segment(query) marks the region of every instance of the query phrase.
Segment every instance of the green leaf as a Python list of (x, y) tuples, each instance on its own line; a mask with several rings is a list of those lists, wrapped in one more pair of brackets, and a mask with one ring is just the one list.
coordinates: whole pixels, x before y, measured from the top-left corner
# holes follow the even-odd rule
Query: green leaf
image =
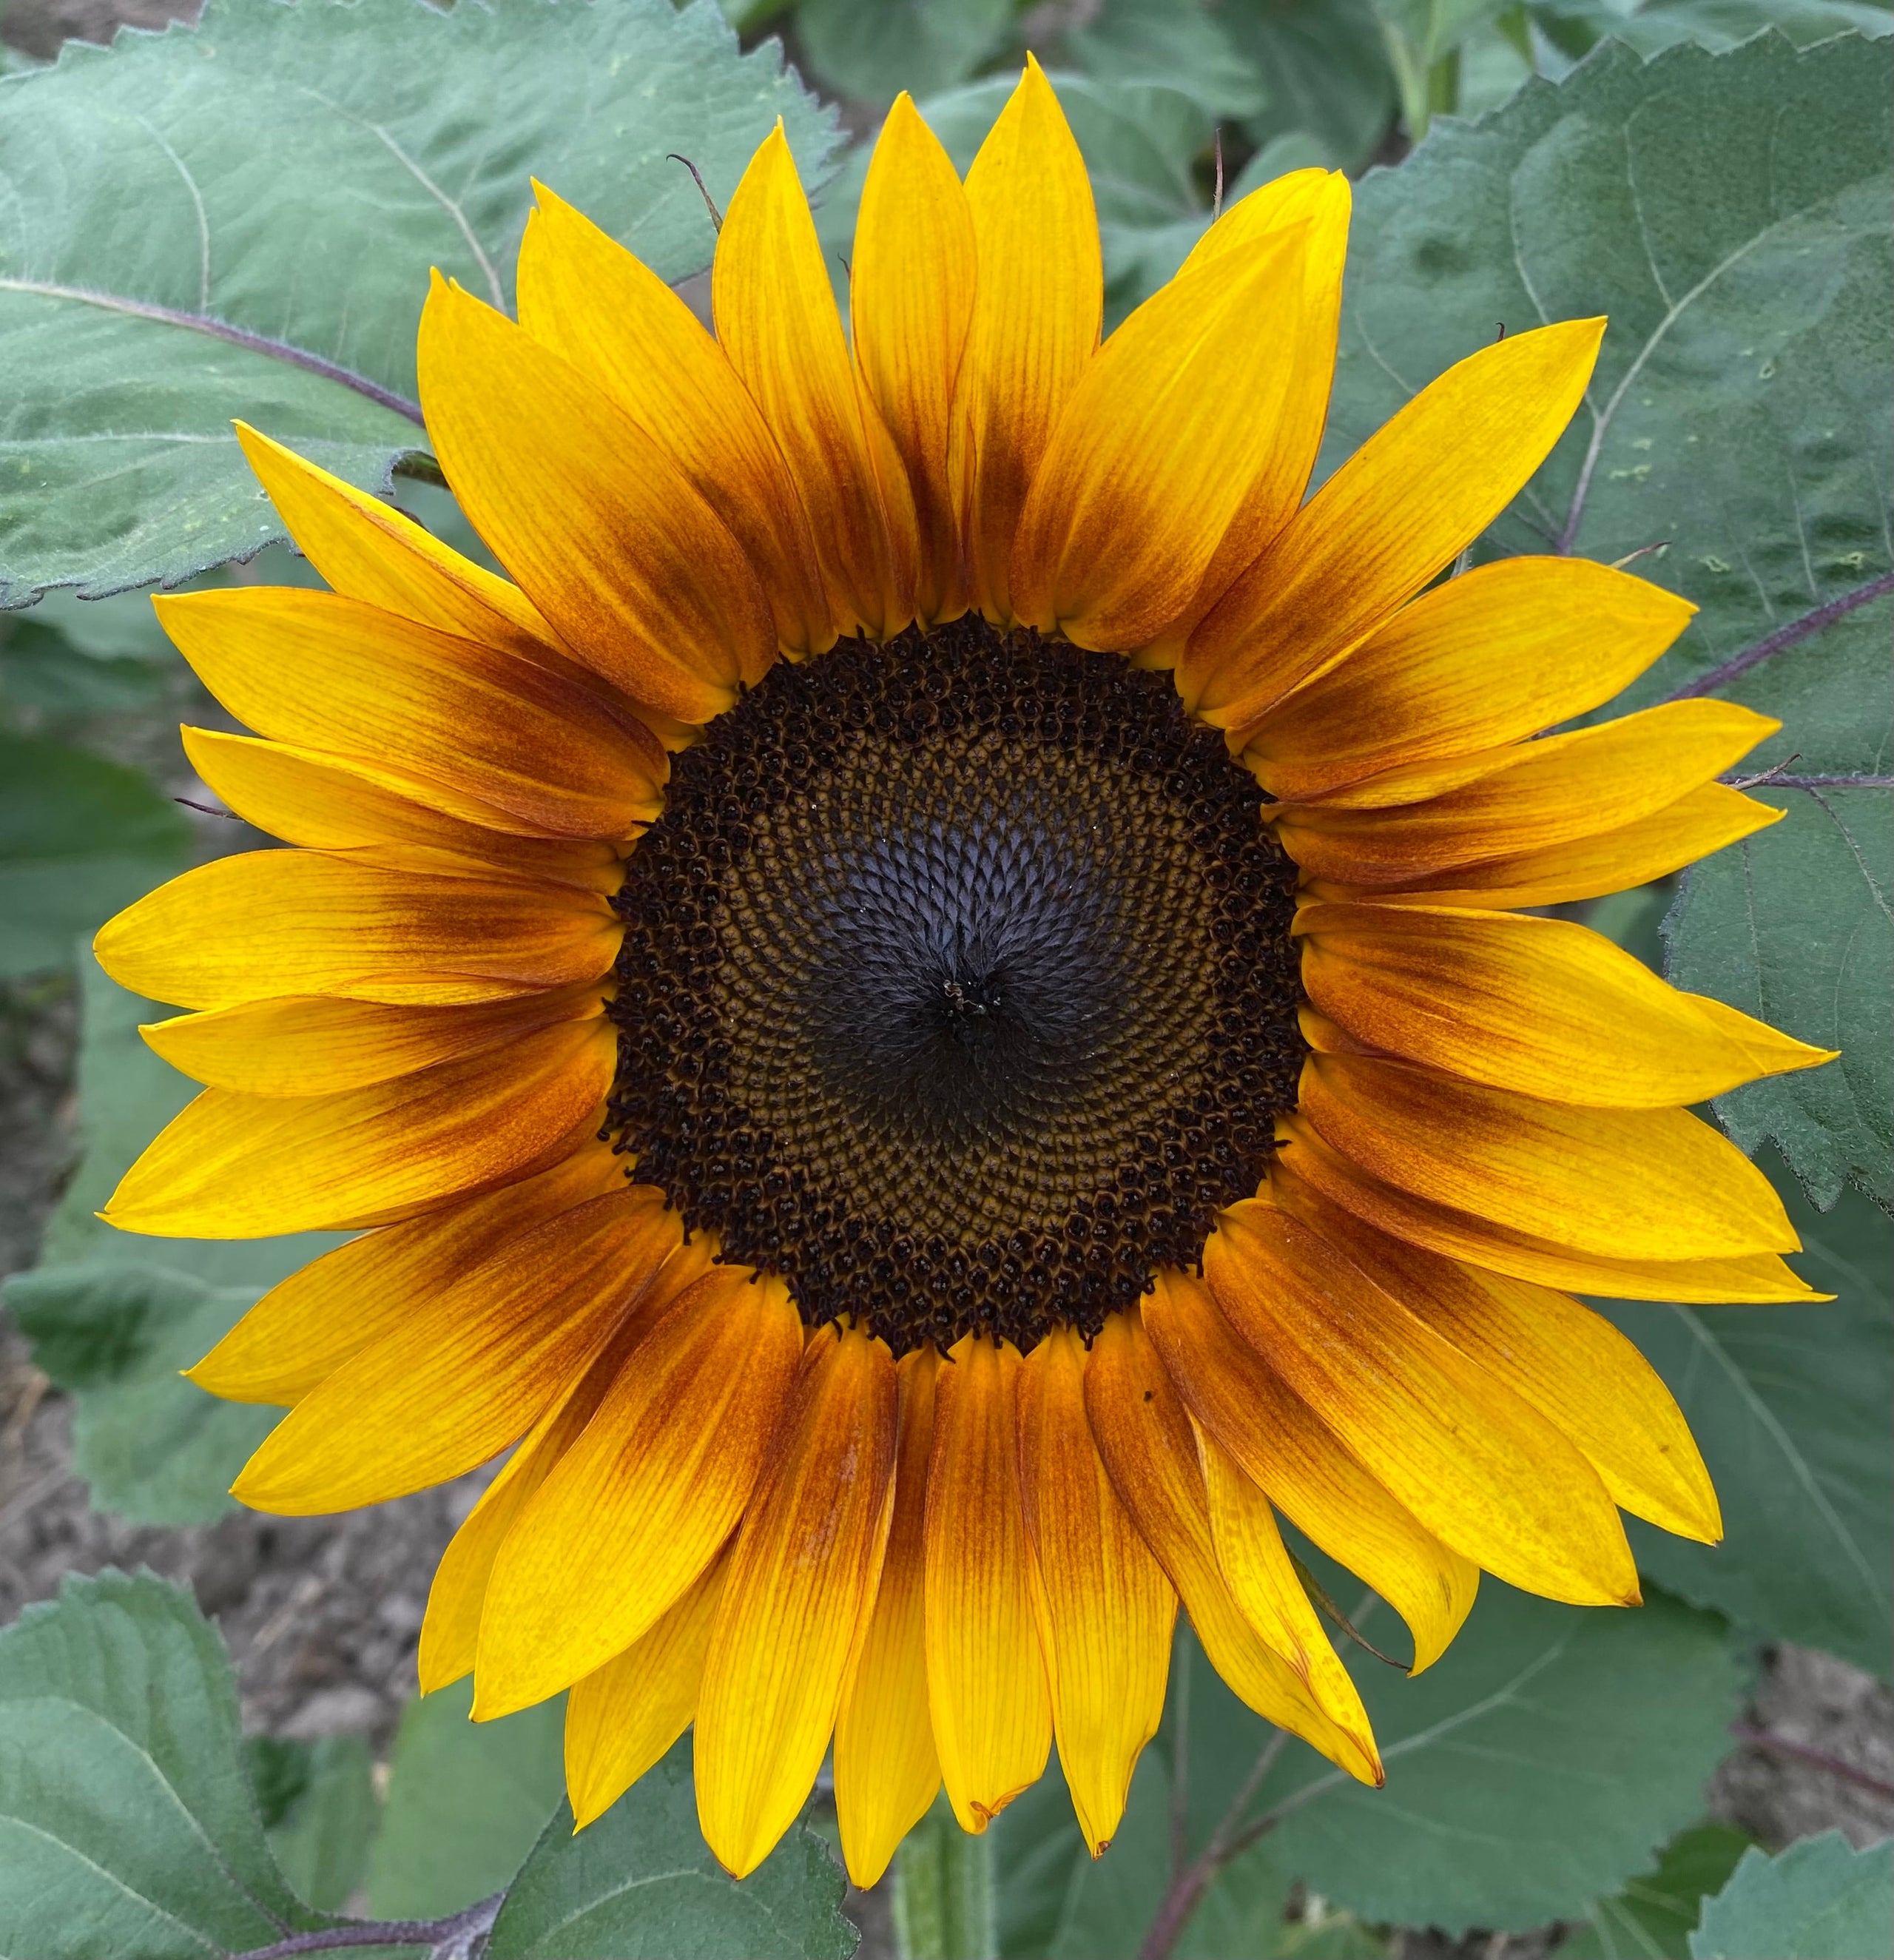
[(1398, 113), (1398, 92), (1371, 0), (1228, 0), (1219, 14), (1226, 30), (1267, 78), (1270, 100), (1263, 110), (1246, 121), (1248, 132), (1261, 146), (1290, 133), (1304, 133), (1319, 143), (1335, 165), (1354, 172), (1364, 167), (1385, 140)]
[(383, 1825), (373, 1846), (368, 1888), (371, 1910), (377, 1917), (426, 1919), (450, 1914), (504, 1889), (513, 1879), (562, 1800), (563, 1697), (494, 1722), (470, 1721), (471, 1682), (464, 1681), (410, 1702), (403, 1710), (392, 1754)]
[(1717, 1099), (1717, 1112), (1734, 1141), (1752, 1153), (1766, 1140), (1778, 1144), (1818, 1204), (1831, 1208), (1849, 1182), (1894, 1211), (1894, 789), (1888, 787), (1894, 751), (1885, 683), (1887, 629), (1894, 607), (1864, 606), (1810, 643), (1752, 671), (1727, 691), (1787, 724), (1746, 770), (1784, 765), (1809, 786), (1757, 788), (1756, 797), (1787, 813), (1781, 821), (1692, 869), (1665, 926), (1670, 978), (1684, 989), (1714, 994), (1814, 1045), (1841, 1051), (1829, 1066), (1748, 1085)]
[(1701, 1927), (1689, 1936), (1690, 1960), (1874, 1960), (1894, 1952), (1894, 1844), (1884, 1841), (1862, 1851), (1854, 1849), (1838, 1831), (1831, 1831), (1792, 1845), (1772, 1858), (1753, 1848), (1746, 1853), (1727, 1886), (1704, 1906)]
[(1185, 95), (1212, 119), (1259, 116), (1269, 103), (1272, 91), (1258, 62), (1232, 35), (1219, 8), (1213, 11), (1191, 0), (1106, 0), (1103, 5), (1084, 10), (1062, 40), (1061, 56), (1087, 75), (1103, 82), (1160, 86)]
[(774, 45), (744, 56), (711, 0), (676, 10), (664, 0), (484, 0), (442, 9), (409, 0), (210, 0), (198, 28), (123, 33), (111, 50), (68, 42), (56, 65), (0, 80), (0, 172), (10, 211), (0, 261), (0, 364), (14, 380), (0, 417), (0, 604), (23, 605), (48, 584), (105, 593), (251, 555), (282, 532), (236, 448), (228, 424), (240, 415), (357, 484), (382, 489), (399, 460), (425, 445), (416, 419), (413, 341), (431, 265), (503, 306), (536, 173), (671, 279), (708, 262), (713, 235), (694, 185), (667, 152), (689, 154), (722, 199), (779, 113), (809, 178), (819, 181), (833, 137), (832, 119), (785, 72)]
[(138, 1265), (153, 1262), (195, 1276), (212, 1287), (268, 1287), (343, 1239), (344, 1234), (310, 1232), (256, 1241), (153, 1239), (118, 1232), (94, 1217), (123, 1175), (161, 1130), (199, 1091), (145, 1045), (137, 1032), (140, 1023), (167, 1017), (173, 1010), (136, 997), (113, 983), (88, 954), (81, 960), (81, 1024), (77, 1072), (82, 1156), (47, 1228), (42, 1258), (48, 1265), (81, 1261)]
[(1562, 1960), (1689, 1960), (1689, 1936), (1697, 1924), (1702, 1900), (1724, 1886), (1751, 1841), (1745, 1833), (1724, 1823), (1708, 1823), (1685, 1833), (1666, 1847), (1654, 1873), (1631, 1880), (1617, 1896), (1594, 1902), (1581, 1925), (1568, 1934), (1558, 1949)]
[(300, 1896), (325, 1911), (340, 1909), (363, 1879), (380, 1809), (373, 1786), (373, 1757), (364, 1738), (347, 1735), (308, 1742), (259, 1736), (247, 1740), (245, 1753), (272, 1853)]
[[(1443, 1659), (1412, 1680), (1356, 1652), (1346, 1656), (1373, 1721), (1387, 1770), (1387, 1788), (1376, 1793), (1345, 1778), (1299, 1741), (1284, 1743), (1251, 1812), (1278, 1821), (1262, 1843), (1272, 1862), (1332, 1903), (1370, 1922), (1518, 1930), (1572, 1917), (1647, 1867), (1654, 1848), (1701, 1815), (1703, 1783), (1728, 1748), (1727, 1724), (1739, 1708), (1743, 1684), (1721, 1621), (1657, 1593), (1635, 1612), (1569, 1608), (1519, 1593), (1488, 1577), (1469, 1622)], [(1200, 1659), (1192, 1669), (1190, 1763), (1192, 1843), (1202, 1844), (1270, 1739), (1267, 1726), (1240, 1706)]]
[(185, 867), (193, 840), (188, 820), (138, 771), (53, 743), (0, 733), (0, 914), (8, 923), (0, 946), (0, 979), (68, 963), (75, 939), (91, 931), (158, 881)]
[(858, 1936), (839, 1910), (845, 1883), (826, 1844), (807, 1826), (796, 1825), (761, 1867), (740, 1884), (727, 1878), (702, 1840), (696, 1820), (687, 1737), (600, 1818), (575, 1835), (571, 1811), (562, 1803), (510, 1890), (485, 1949), (489, 1960), (848, 1960)]
[[(1858, 681), (1864, 621), (1817, 630), (1890, 571), (1884, 488), (1894, 476), (1887, 418), (1873, 413), (1893, 318), (1888, 170), (1894, 147), (1894, 46), (1848, 36), (1803, 51), (1768, 35), (1720, 56), (1681, 46), (1645, 64), (1619, 44), (1604, 45), (1559, 85), (1538, 81), (1477, 126), (1444, 123), (1398, 170), (1373, 173), (1360, 185), (1327, 462), (1330, 467), (1428, 380), (1491, 336), (1565, 317), (1609, 315), (1596, 378), (1572, 430), (1481, 548), (1484, 553), (1568, 548), (1608, 562), (1654, 546), (1636, 568), (1702, 609), (1676, 648), (1622, 704), (1641, 707), (1682, 686), (1727, 691), (1785, 715), (1787, 731), (1761, 765), (1800, 749), (1800, 770), (1854, 775), (1887, 770), (1886, 689)], [(1847, 1064), (1727, 1098), (1727, 1115), (1740, 1139), (1775, 1136), (1821, 1202), (1849, 1176), (1880, 1193), (1890, 1190), (1887, 792), (1845, 788), (1764, 793), (1794, 805), (1786, 822), (1697, 872), (1673, 934), (1679, 982), (1775, 1017), (1806, 1040), (1847, 1042)]]
[(180, 1371), (200, 1360), (259, 1296), (256, 1288), (209, 1287), (189, 1274), (158, 1266), (100, 1263), (65, 1265), (14, 1276), (5, 1285), (5, 1302), (33, 1345), (34, 1359), (59, 1386), (76, 1395), (72, 1467), (88, 1481), (91, 1506), (141, 1523), (175, 1526), (208, 1522), (237, 1508), (227, 1493), (244, 1464), (284, 1413), (280, 1408), (220, 1401), (182, 1377)]
[(1548, 33), (1579, 25), (1593, 37), (1612, 37), (1647, 56), (1686, 41), (1716, 51), (1727, 50), (1771, 27), (1801, 46), (1850, 30), (1875, 36), (1894, 31), (1894, 21), (1885, 5), (1852, 0), (1667, 0), (1625, 8), (1611, 0), (1556, 0), (1556, 5), (1531, 10)]
[(256, 1947), (327, 1922), (295, 1898), (273, 1863), (240, 1754), (235, 1680), (221, 1643), (185, 1590), (151, 1577), (111, 1573), (65, 1580), (58, 1601), (33, 1605), (0, 1635), (0, 1952), (45, 1960), (185, 1960)]
[(902, 89), (921, 96), (959, 84), (973, 75), (1008, 40), (1014, 11), (1011, 0), (803, 0), (795, 15), (797, 41), (817, 78), (842, 95), (885, 108)]
[(1887, 1672), (1892, 1588), (1886, 1548), (1894, 1529), (1888, 1440), (1894, 1379), (1887, 1285), (1894, 1229), (1870, 1202), (1850, 1192), (1827, 1217), (1816, 1213), (1788, 1176), (1775, 1179), (1808, 1250), (1801, 1263), (1811, 1284), (1839, 1296), (1833, 1305), (1701, 1307), (1631, 1303), (1600, 1303), (1665, 1377), (1696, 1437), (1720, 1495), (1727, 1536), (1721, 1547), (1699, 1546), (1629, 1521), (1641, 1568), (1665, 1586), (1768, 1635), (1829, 1650), (1879, 1675)]

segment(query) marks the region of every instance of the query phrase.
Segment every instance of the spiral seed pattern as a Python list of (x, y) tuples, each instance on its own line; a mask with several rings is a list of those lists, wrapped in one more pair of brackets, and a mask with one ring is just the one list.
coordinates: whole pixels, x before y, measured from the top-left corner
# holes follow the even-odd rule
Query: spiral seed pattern
[(1300, 1069), (1297, 963), (1289, 937), (1294, 870), (1260, 821), (1262, 794), (1215, 733), (1188, 721), (1166, 676), (972, 619), (878, 647), (851, 641), (806, 665), (781, 664), (675, 762), (664, 813), (634, 850), (616, 905), (628, 927), (617, 969), (619, 1046), (609, 1133), (697, 1227), (715, 1227), (726, 1258), (781, 1272), (811, 1324), (853, 1314), (902, 1351), (978, 1328), (1027, 1346), (1059, 1321), (1089, 1335), (1145, 1290), (1157, 1265), (1195, 1263), (1218, 1208), (1255, 1192)]

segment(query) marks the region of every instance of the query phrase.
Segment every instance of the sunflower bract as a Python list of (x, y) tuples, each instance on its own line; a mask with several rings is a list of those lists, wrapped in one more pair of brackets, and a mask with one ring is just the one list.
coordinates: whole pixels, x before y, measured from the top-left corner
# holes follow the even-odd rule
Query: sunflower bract
[(247, 453), (330, 592), (227, 590), (161, 601), (164, 623), (211, 689), (261, 740), (193, 734), (193, 759), (232, 806), (294, 846), (193, 871), (107, 926), (99, 957), (129, 987), (191, 1010), (147, 1033), (206, 1089), (128, 1174), (106, 1216), (161, 1236), (364, 1228), (265, 1298), (194, 1373), (214, 1393), (294, 1404), (237, 1487), (262, 1509), (321, 1512), (422, 1488), (517, 1446), (443, 1560), (421, 1643), (424, 1689), (473, 1674), (481, 1717), (568, 1690), (567, 1766), (575, 1815), (594, 1818), (694, 1723), (702, 1825), (733, 1873), (753, 1870), (799, 1812), (832, 1739), (842, 1841), (855, 1882), (871, 1885), (941, 1788), (976, 1831), (1059, 1757), (1088, 1845), (1107, 1844), (1160, 1710), (1178, 1605), (1237, 1694), (1367, 1783), (1380, 1779), (1373, 1735), (1281, 1541), (1287, 1519), (1390, 1601), (1427, 1666), (1465, 1618), (1481, 1569), (1562, 1600), (1635, 1602), (1620, 1511), (1714, 1540), (1716, 1500), (1675, 1404), (1633, 1348), (1565, 1290), (1664, 1299), (1803, 1299), (1793, 1233), (1762, 1176), (1686, 1108), (1744, 1080), (1828, 1058), (1716, 1002), (1676, 992), (1584, 928), (1520, 912), (1660, 876), (1770, 819), (1717, 778), (1776, 724), (1709, 699), (1535, 740), (1626, 685), (1666, 650), (1690, 609), (1623, 572), (1520, 558), (1434, 584), (1538, 466), (1583, 393), (1603, 323), (1564, 323), (1469, 353), (1306, 501), (1333, 357), (1348, 197), (1340, 176), (1297, 172), (1226, 212), (1178, 277), (1101, 345), (1099, 244), (1084, 172), (1049, 84), (1031, 64), (963, 185), (906, 97), (887, 120), (862, 201), (850, 346), (781, 132), (759, 150), (718, 241), (714, 337), (638, 262), (546, 191), (522, 248), (520, 324), (437, 282), (421, 329), (423, 406), (448, 479), (511, 578), (466, 564), (402, 516), (249, 431)]

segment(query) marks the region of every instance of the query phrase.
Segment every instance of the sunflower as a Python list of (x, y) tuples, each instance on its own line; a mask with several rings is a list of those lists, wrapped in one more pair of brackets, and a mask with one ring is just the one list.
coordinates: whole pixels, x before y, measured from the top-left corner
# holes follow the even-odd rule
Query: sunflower
[(105, 1217), (161, 1236), (359, 1230), (265, 1297), (193, 1373), (218, 1395), (291, 1408), (234, 1488), (264, 1511), (315, 1513), (393, 1498), (511, 1453), (444, 1556), (420, 1642), (424, 1689), (473, 1675), (476, 1719), (566, 1693), (567, 1783), (582, 1826), (692, 1727), (702, 1828), (732, 1873), (752, 1871), (801, 1810), (828, 1752), (849, 1871), (870, 1885), (940, 1789), (976, 1833), (1058, 1755), (1087, 1843), (1104, 1848), (1161, 1710), (1177, 1605), (1236, 1694), (1367, 1783), (1382, 1777), (1370, 1727), (1280, 1531), (1284, 1516), (1399, 1613), (1424, 1668), (1462, 1624), (1481, 1570), (1562, 1602), (1636, 1603), (1621, 1510), (1700, 1541), (1719, 1535), (1711, 1484), (1672, 1398), (1631, 1345), (1571, 1293), (1679, 1301), (1813, 1298), (1779, 1256), (1798, 1241), (1764, 1178), (1685, 1105), (1826, 1057), (1647, 969), (1549, 907), (1653, 880), (1774, 819), (1718, 778), (1778, 724), (1736, 705), (1695, 698), (1561, 733), (1657, 660), (1692, 608), (1631, 575), (1568, 558), (1517, 558), (1438, 579), (1532, 476), (1582, 399), (1603, 323), (1555, 323), (1471, 353), (1306, 498), (1330, 390), (1350, 193), (1339, 174), (1297, 172), (1224, 212), (1175, 278), (1101, 343), (1100, 246), (1086, 173), (1049, 84), (1031, 63), (963, 182), (905, 97), (887, 119), (867, 180), (851, 267), (852, 350), (781, 128), (750, 162), (717, 240), (714, 338), (638, 261), (543, 189), (518, 262), (518, 324), (437, 277), (419, 332), (426, 422), (447, 478), (511, 583), (256, 432), (242, 438), (263, 487), (330, 590), (232, 589), (157, 602), (196, 673), (256, 738), (187, 730), (192, 762), (233, 810), (290, 844), (191, 870), (107, 926), (98, 956), (128, 988), (192, 1010), (145, 1030), (156, 1051), (207, 1087), (126, 1176)]

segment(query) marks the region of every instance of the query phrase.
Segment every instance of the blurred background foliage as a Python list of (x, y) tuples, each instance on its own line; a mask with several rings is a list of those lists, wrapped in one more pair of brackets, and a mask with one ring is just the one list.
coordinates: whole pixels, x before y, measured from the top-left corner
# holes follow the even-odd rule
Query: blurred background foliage
[[(1711, 1462), (1731, 1531), (1717, 1551), (1636, 1532), (1650, 1605), (1638, 1615), (1580, 1614), (1489, 1585), (1453, 1653), (1418, 1682), (1351, 1650), (1391, 1771), (1380, 1796), (1346, 1786), (1234, 1702), (1182, 1634), (1169, 1709), (1110, 1856), (1086, 1860), (1055, 1775), (999, 1820), (988, 1878), (968, 1893), (958, 1834), (925, 1825), (903, 1859), (917, 1885), (934, 1860), (944, 1917), (848, 1901), (883, 1952), (1131, 1955), (1183, 1876), (1204, 1882), (1172, 1949), (1203, 1960), (1434, 1953), (1842, 1956), (1889, 1951), (1889, 1855), (1816, 1834), (1784, 1849), (1706, 1813), (1705, 1786), (1752, 1720), (1759, 1668), (1785, 1642), (1885, 1678), (1889, 1645), (1890, 1020), (1888, 440), (1889, 11), (1861, 0), (466, 0), (444, 12), (406, 0), (212, 0), (200, 25), (58, 55), (62, 36), (164, 24), (167, 0), (8, 0), (0, 129), (0, 1001), (11, 1061), (78, 1007), (71, 1168), (38, 1248), (38, 1197), (8, 1188), (24, 1225), (7, 1300), (41, 1383), (71, 1398), (73, 1464), (100, 1510), (153, 1526), (204, 1526), (272, 1412), (212, 1402), (176, 1373), (323, 1239), (156, 1246), (115, 1237), (92, 1211), (189, 1090), (137, 1036), (162, 1011), (107, 982), (84, 944), (105, 917), (193, 861), (269, 842), (221, 810), (179, 754), (177, 721), (228, 726), (158, 632), (144, 587), (222, 581), (308, 582), (228, 438), (241, 413), (476, 551), (412, 415), (413, 328), (431, 262), (504, 304), (531, 170), (590, 212), (700, 304), (713, 234), (675, 151), (724, 199), (774, 116), (785, 116), (844, 304), (855, 208), (880, 117), (905, 88), (964, 168), (1032, 49), (1052, 73), (1093, 176), (1113, 324), (1167, 279), (1223, 203), (1288, 170), (1319, 164), (1358, 179), (1341, 358), (1322, 472), (1495, 327), (1604, 311), (1612, 322), (1587, 410), (1476, 556), (1563, 549), (1637, 565), (1701, 610), (1628, 705), (1713, 689), (1781, 716), (1787, 728), (1754, 762), (1785, 821), (1687, 877), (1576, 910), (1676, 979), (1846, 1051), (1836, 1069), (1737, 1093), (1717, 1113), (1782, 1188), (1832, 1308), (1609, 1308), (1672, 1383)], [(0, 1951), (102, 1959), (241, 1951), (343, 1910), (427, 1918), (457, 1912), (520, 1877), (491, 1953), (845, 1953), (840, 1877), (806, 1833), (740, 1888), (709, 1865), (691, 1820), (688, 1744), (582, 1839), (562, 1820), (556, 1707), (472, 1729), (452, 1694), (409, 1703), (384, 1761), (359, 1737), (240, 1739), (228, 1662), (188, 1597), (151, 1579), (81, 1580), (0, 1635)], [(1867, 1685), (1883, 1720), (1854, 1756), (1775, 1734), (1756, 1746), (1803, 1751), (1857, 1846), (1894, 1825), (1889, 1695)], [(153, 1803), (196, 1821), (169, 1866), (142, 1853)], [(99, 1654), (150, 1685), (142, 1714), (100, 1684)], [(34, 1752), (90, 1793), (55, 1819)], [(340, 377), (253, 345), (260, 335), (317, 353)], [(0, 1457), (0, 1529), (17, 1501)]]

